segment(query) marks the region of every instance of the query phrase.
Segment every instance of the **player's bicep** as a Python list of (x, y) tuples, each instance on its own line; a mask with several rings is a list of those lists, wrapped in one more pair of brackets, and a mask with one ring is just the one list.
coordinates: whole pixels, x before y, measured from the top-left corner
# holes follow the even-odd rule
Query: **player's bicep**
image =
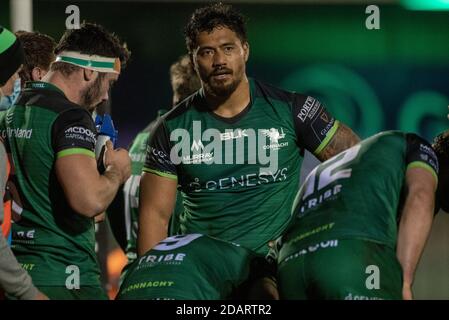
[(96, 167), (96, 162), (94, 157), (88, 156), (81, 154), (73, 154), (62, 157), (56, 159), (55, 165), (55, 169), (58, 180), (61, 184), (65, 190), (80, 189), (84, 184), (84, 188), (89, 181), (89, 177), (93, 178), (98, 176), (99, 174)]
[(72, 209), (80, 213), (85, 213), (85, 208), (90, 205), (89, 201), (93, 193), (90, 189), (95, 186), (96, 179), (98, 181), (99, 175), (94, 157), (82, 154), (71, 154), (57, 158), (55, 165), (55, 170), (57, 179), (63, 190), (64, 194)]
[(92, 191), (99, 176), (94, 152), (96, 140), (95, 129), (93, 122), (86, 110), (73, 108), (61, 113), (54, 123), (52, 129), (52, 145), (55, 155), (55, 170), (57, 178), (71, 207), (76, 211), (80, 213), (85, 213), (86, 206), (93, 195)]
[(434, 200), (436, 188), (437, 188), (437, 180), (434, 173), (430, 169), (423, 167), (417, 166), (415, 167), (410, 167), (406, 172), (406, 182), (407, 192), (408, 196), (414, 195), (418, 195), (424, 197), (427, 202)]
[(148, 215), (155, 215), (159, 218), (168, 222), (175, 205), (177, 190), (177, 179), (162, 176), (153, 173), (143, 172), (140, 184), (139, 207), (139, 214)]
[(137, 247), (139, 256), (143, 254), (156, 245), (158, 242), (167, 237), (168, 231), (169, 221), (175, 205), (177, 186), (177, 180), (161, 176), (151, 173), (143, 173), (140, 186), (139, 205), (139, 218), (138, 243)]

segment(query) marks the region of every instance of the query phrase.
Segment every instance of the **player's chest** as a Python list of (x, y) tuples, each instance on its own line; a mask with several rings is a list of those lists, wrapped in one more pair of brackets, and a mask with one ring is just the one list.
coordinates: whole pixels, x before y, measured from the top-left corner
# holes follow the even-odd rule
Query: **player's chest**
[(172, 155), (177, 161), (177, 171), (181, 179), (189, 183), (207, 181), (212, 181), (218, 185), (231, 185), (257, 182), (261, 179), (273, 181), (280, 178), (290, 165), (299, 159), (299, 151), (296, 141), (296, 135), (290, 118), (268, 113), (254, 111), (238, 121), (232, 123), (219, 120), (209, 115), (202, 115), (190, 119), (181, 125), (183, 129), (171, 131)]

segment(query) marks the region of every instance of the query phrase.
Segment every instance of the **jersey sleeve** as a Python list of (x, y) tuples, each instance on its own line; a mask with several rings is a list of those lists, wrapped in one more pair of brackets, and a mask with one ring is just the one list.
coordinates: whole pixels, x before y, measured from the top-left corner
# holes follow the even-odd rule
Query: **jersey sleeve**
[(175, 164), (172, 161), (170, 156), (171, 150), (171, 145), (168, 133), (163, 118), (160, 118), (158, 122), (150, 133), (150, 139), (149, 137), (146, 153), (145, 164), (143, 168), (143, 172), (151, 173), (172, 179), (177, 179), (177, 173)]
[(437, 157), (433, 149), (429, 143), (425, 140), (414, 133), (410, 133), (406, 135), (407, 144), (406, 153), (406, 162), (407, 170), (411, 168), (420, 167), (427, 170), (438, 180), (438, 176), (439, 166)]
[(325, 108), (323, 104), (317, 99), (312, 97), (294, 93), (292, 110), (295, 130), (299, 147), (306, 149), (316, 155), (318, 155), (327, 145), (336, 132), (340, 122), (334, 118)]
[(68, 155), (77, 154), (83, 154), (95, 158), (96, 130), (92, 119), (90, 115), (86, 110), (80, 109), (70, 109), (60, 114), (53, 124), (52, 133), (52, 144), (57, 158), (63, 157)]

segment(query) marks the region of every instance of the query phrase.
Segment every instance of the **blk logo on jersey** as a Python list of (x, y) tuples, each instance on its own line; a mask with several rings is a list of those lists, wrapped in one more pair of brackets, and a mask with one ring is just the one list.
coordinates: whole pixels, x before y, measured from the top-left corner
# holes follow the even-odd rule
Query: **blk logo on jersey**
[(248, 137), (247, 130), (248, 129), (236, 129), (235, 131), (231, 130), (227, 131), (224, 133), (220, 133), (220, 139), (223, 141)]

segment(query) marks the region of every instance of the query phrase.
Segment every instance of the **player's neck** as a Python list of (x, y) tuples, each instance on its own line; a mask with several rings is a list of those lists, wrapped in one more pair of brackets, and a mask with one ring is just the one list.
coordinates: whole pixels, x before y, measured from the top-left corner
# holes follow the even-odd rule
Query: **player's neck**
[(50, 83), (54, 85), (60, 89), (64, 94), (69, 101), (76, 104), (80, 104), (81, 99), (80, 94), (80, 90), (78, 90), (78, 86), (72, 77), (65, 77), (59, 72), (50, 71), (43, 77), (42, 81)]
[(244, 77), (235, 90), (229, 96), (225, 97), (208, 96), (206, 97), (208, 105), (214, 113), (222, 117), (231, 118), (237, 115), (241, 112), (247, 107), (250, 102), (250, 91), (248, 79), (245, 75)]

